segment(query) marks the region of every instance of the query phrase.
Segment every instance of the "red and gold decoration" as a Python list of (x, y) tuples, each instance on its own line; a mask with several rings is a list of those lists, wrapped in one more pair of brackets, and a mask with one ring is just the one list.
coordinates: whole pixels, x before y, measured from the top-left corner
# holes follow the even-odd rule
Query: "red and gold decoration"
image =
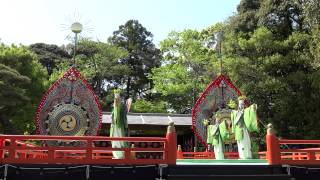
[(84, 79), (76, 68), (72, 67), (63, 75), (63, 77), (56, 81), (44, 95), (38, 107), (36, 115), (36, 125), (38, 134), (47, 135), (76, 136), (97, 135), (99, 129), (100, 129), (102, 117), (102, 113), (101, 106), (97, 97), (88, 82)]
[(229, 131), (231, 127), (230, 114), (231, 110), (228, 105), (230, 101), (237, 101), (238, 96), (241, 96), (241, 92), (234, 86), (228, 77), (222, 74), (210, 83), (197, 101), (192, 111), (192, 127), (195, 134), (197, 138), (200, 143), (207, 147), (207, 142), (206, 144), (207, 136), (207, 129), (206, 124), (209, 124), (211, 122), (204, 122), (204, 120), (208, 120), (215, 116), (218, 111), (222, 116), (221, 121), (226, 121), (227, 127)]

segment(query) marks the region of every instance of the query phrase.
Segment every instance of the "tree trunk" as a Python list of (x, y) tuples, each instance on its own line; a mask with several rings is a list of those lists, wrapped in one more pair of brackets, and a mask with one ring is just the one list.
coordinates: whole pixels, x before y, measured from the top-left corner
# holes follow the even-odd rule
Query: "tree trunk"
[(126, 98), (127, 100), (130, 96), (131, 80), (131, 77), (128, 77), (127, 86)]
[(97, 79), (97, 84), (98, 88), (97, 86), (98, 90), (98, 96), (101, 97), (102, 97), (102, 86), (101, 88), (102, 84), (102, 80), (100, 79), (102, 79), (98, 74)]

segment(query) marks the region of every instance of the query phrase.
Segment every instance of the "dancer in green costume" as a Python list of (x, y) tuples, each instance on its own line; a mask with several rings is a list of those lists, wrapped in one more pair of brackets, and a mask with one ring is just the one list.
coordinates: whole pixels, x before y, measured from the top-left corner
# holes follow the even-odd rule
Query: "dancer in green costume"
[[(120, 96), (120, 92), (116, 90), (114, 93), (115, 97), (114, 98), (114, 102), (112, 114), (112, 119), (110, 131), (110, 137), (124, 137), (128, 136), (128, 132), (127, 113), (131, 103), (131, 101), (127, 101), (127, 105), (121, 102)], [(123, 141), (112, 141), (112, 148), (123, 148), (128, 147), (128, 143)], [(124, 152), (122, 151), (113, 151), (113, 155), (115, 159), (123, 159), (124, 157)]]
[(208, 126), (207, 128), (207, 143), (212, 145), (214, 147), (215, 159), (219, 160), (220, 159), (224, 159), (224, 142), (228, 137), (228, 133), (226, 125), (226, 122), (222, 121), (221, 123), (221, 116), (220, 112), (216, 112), (215, 117), (215, 124), (213, 125), (208, 125), (209, 123), (209, 121), (208, 120), (204, 120), (204, 124)]
[(231, 114), (232, 126), (232, 131), (235, 135), (235, 140), (236, 138), (238, 148), (239, 156), (240, 159), (251, 159), (252, 157), (252, 153), (250, 135), (249, 133), (254, 131), (258, 132), (257, 117), (256, 111), (257, 109), (257, 105), (255, 104), (250, 105), (249, 107), (245, 108), (245, 101), (246, 97), (241, 95), (238, 99), (239, 102), (237, 110), (232, 110)]

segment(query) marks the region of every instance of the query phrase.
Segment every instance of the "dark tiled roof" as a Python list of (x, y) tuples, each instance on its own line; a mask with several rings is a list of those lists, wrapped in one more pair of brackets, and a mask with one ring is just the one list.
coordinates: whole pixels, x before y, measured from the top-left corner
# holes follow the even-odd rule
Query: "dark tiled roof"
[[(128, 113), (127, 116), (128, 120), (128, 124), (132, 124), (141, 125), (145, 124), (148, 125), (167, 125), (170, 120), (174, 120), (175, 125), (183, 125), (190, 126), (192, 125), (192, 121), (191, 114), (171, 114), (153, 113)], [(109, 112), (103, 112), (102, 124), (103, 123), (107, 123), (107, 124), (111, 123), (111, 113)]]

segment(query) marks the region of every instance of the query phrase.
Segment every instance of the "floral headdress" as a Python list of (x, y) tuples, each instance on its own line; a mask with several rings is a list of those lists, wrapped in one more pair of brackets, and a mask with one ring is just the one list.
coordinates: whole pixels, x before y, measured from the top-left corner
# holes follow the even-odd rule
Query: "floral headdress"
[(230, 100), (228, 104), (227, 104), (230, 108), (231, 109), (236, 109), (237, 105), (235, 101), (231, 99)]
[(238, 97), (238, 100), (246, 100), (248, 98), (244, 95), (242, 95)]
[(221, 113), (219, 111), (215, 113), (215, 117), (216, 119), (220, 119), (221, 117)]
[(115, 94), (120, 94), (121, 90), (119, 89), (114, 89), (113, 92)]
[(208, 126), (210, 122), (209, 121), (208, 119), (204, 119), (203, 121), (203, 125), (206, 126)]

